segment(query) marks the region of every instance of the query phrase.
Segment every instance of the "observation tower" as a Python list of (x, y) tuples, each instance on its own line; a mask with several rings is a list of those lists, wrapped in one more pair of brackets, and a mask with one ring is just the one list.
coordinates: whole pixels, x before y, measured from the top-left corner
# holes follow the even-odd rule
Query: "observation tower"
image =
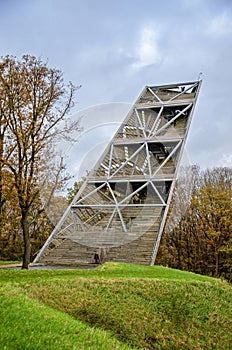
[(71, 204), (67, 209), (62, 218), (42, 248), (34, 261), (49, 265), (68, 265), (75, 266), (95, 264), (94, 256), (98, 253), (101, 262), (112, 261), (153, 265), (155, 260), (166, 219), (181, 159), (201, 84), (201, 81), (154, 86), (146, 86), (143, 90), (98, 161), (87, 177)]

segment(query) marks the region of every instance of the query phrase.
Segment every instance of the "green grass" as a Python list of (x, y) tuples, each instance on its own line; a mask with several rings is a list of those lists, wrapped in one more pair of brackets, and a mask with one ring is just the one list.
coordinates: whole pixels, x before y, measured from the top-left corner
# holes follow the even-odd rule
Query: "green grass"
[(17, 265), (23, 263), (20, 261), (6, 261), (0, 260), (0, 265), (4, 265), (17, 264)]
[(214, 280), (210, 277), (199, 275), (192, 273), (168, 268), (160, 266), (148, 266), (138, 265), (119, 263), (108, 263), (101, 265), (96, 269), (84, 270), (71, 269), (57, 270), (32, 270), (28, 271), (24, 270), (8, 270), (6, 271), (0, 270), (0, 279), (8, 281), (23, 280), (27, 280), (31, 278), (35, 279), (70, 278), (72, 277), (97, 278), (150, 278), (174, 280), (195, 281), (212, 281)]
[(0, 336), (0, 348), (9, 350), (20, 349), (139, 349), (215, 349), (222, 350), (231, 349), (232, 337), (231, 311), (232, 289), (228, 283), (220, 280), (181, 271), (156, 266), (150, 267), (117, 263), (108, 263), (93, 270), (8, 270), (0, 271), (1, 290), (0, 295), (0, 313), (1, 317)]
[(131, 348), (121, 343), (108, 332), (88, 326), (74, 319), (67, 314), (52, 309), (28, 297), (18, 289), (8, 284), (6, 288), (1, 288), (0, 295), (1, 324), (0, 329), (0, 346), (1, 350), (21, 350), (35, 350), (54, 349), (58, 350), (63, 349), (89, 350), (96, 349), (109, 349), (128, 350)]

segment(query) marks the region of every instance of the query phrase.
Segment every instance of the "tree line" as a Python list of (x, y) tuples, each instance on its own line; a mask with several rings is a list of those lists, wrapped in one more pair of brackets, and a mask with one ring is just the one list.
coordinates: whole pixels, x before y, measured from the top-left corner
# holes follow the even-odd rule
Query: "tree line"
[(161, 241), (157, 257), (156, 263), (179, 269), (216, 277), (223, 277), (231, 281), (232, 279), (232, 168), (224, 167), (202, 170), (197, 166), (192, 166), (184, 171), (178, 180), (176, 185), (172, 202), (170, 206), (169, 215)]

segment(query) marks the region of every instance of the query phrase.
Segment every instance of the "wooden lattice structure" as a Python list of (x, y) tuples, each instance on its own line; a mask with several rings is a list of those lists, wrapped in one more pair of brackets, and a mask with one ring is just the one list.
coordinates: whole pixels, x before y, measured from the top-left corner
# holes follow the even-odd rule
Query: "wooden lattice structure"
[(98, 249), (101, 258), (105, 261), (119, 261), (152, 265), (154, 264), (166, 218), (182, 154), (200, 87), (201, 81), (159, 86), (146, 86), (126, 117), (101, 157), (89, 175), (53, 232), (37, 256), (35, 262), (41, 262), (47, 264), (77, 265), (94, 263), (94, 255)]

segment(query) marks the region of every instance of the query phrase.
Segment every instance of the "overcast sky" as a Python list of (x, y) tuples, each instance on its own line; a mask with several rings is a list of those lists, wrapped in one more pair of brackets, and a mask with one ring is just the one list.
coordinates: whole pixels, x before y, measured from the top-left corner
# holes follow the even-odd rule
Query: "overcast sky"
[[(19, 56), (25, 53), (32, 54), (48, 60), (50, 66), (62, 69), (66, 80), (82, 86), (77, 95), (78, 102), (75, 107), (75, 112), (96, 105), (115, 102), (120, 102), (124, 105), (135, 101), (144, 85), (154, 85), (197, 80), (201, 71), (203, 82), (188, 139), (187, 149), (191, 162), (199, 164), (203, 168), (217, 166), (232, 166), (232, 122), (231, 99), (232, 63), (232, 0), (85, 0), (0, 0), (0, 41), (1, 55), (11, 54)], [(105, 124), (116, 121), (106, 117)], [(80, 148), (85, 148), (85, 144), (78, 143)]]

